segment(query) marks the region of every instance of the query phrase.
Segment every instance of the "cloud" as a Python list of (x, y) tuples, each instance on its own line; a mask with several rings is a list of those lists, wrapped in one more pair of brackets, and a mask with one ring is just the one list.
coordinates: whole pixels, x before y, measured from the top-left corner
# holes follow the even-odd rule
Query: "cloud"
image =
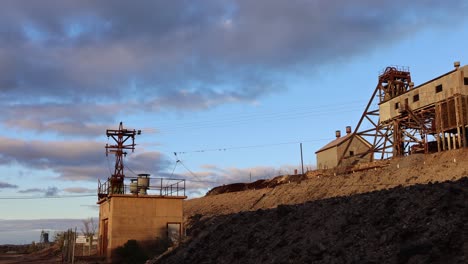
[(99, 205), (81, 205), (79, 206), (85, 207), (92, 210), (99, 211)]
[(232, 167), (226, 168), (221, 168), (216, 165), (206, 164), (201, 167), (206, 170), (196, 171), (192, 173), (188, 172), (180, 172), (173, 175), (172, 178), (179, 178), (186, 179), (187, 194), (191, 197), (196, 197), (205, 194), (209, 189), (226, 184), (239, 183), (246, 183), (262, 179), (270, 179), (279, 175), (294, 174), (294, 170), (296, 169), (300, 172), (300, 167), (296, 165), (283, 165), (278, 167), (268, 166), (260, 166), (245, 168), (236, 168)]
[(63, 191), (69, 193), (77, 193), (81, 194), (86, 193), (96, 193), (97, 191), (96, 189), (92, 189), (80, 187), (70, 187), (68, 188), (64, 188)]
[[(112, 172), (113, 159), (109, 163), (104, 156), (102, 143), (88, 139), (100, 135), (115, 122), (116, 116), (179, 110), (183, 111), (202, 110), (229, 103), (251, 103), (289, 88), (283, 77), (299, 69), (312, 72), (314, 68), (324, 64), (334, 64), (353, 56), (365, 54), (379, 47), (393, 44), (418, 32), (432, 28), (454, 27), (466, 19), (468, 8), (465, 0), (454, 0), (449, 3), (433, 0), (379, 2), (368, 0), (346, 1), (292, 1), (270, 0), (246, 1), (205, 0), (200, 2), (182, 1), (141, 1), (138, 5), (122, 0), (82, 1), (4, 1), (0, 10), (0, 101), (2, 105), (1, 126), (35, 135), (86, 136), (88, 140), (58, 141), (22, 140), (0, 136), (0, 164), (19, 164), (33, 170), (49, 170), (61, 180), (85, 180), (106, 179)], [(130, 155), (125, 161), (135, 173), (146, 172), (167, 176), (168, 158), (155, 151)], [(241, 169), (207, 168), (196, 175), (205, 181), (216, 182), (246, 181), (251, 172)], [(275, 173), (262, 173), (262, 168), (253, 168), (253, 178)], [(200, 181), (194, 184), (196, 188), (206, 186)], [(194, 178), (189, 173), (183, 176)]]
[(52, 141), (24, 140), (0, 137), (0, 164), (9, 164), (18, 163), (28, 168), (44, 170), (49, 170), (58, 174), (58, 178), (68, 180), (95, 180), (99, 178), (106, 178), (109, 174), (108, 163), (107, 165), (103, 144), (98, 142), (90, 141)]
[(324, 63), (332, 64), (353, 56), (366, 53), (380, 46), (389, 45), (429, 27), (450, 27), (464, 19), (468, 8), (464, 0), (456, 0), (449, 3), (432, 0), (377, 2), (369, 0), (347, 1), (290, 1), (270, 0), (248, 1), (244, 0), (230, 1), (209, 0), (195, 3), (188, 1), (143, 1), (136, 5), (123, 0), (81, 1), (75, 2), (46, 0), (39, 3), (24, 1), (6, 1), (0, 12), (0, 101), (11, 107), (16, 106), (34, 115), (34, 109), (51, 114), (35, 118), (24, 115), (18, 120), (19, 110), (13, 109), (4, 118), (11, 127), (51, 131), (60, 134), (95, 134), (106, 124), (114, 121), (112, 116), (119, 111), (148, 111), (205, 109), (228, 103), (251, 102), (289, 88), (281, 77), (293, 69), (312, 69)]
[(42, 230), (48, 231), (50, 240), (53, 240), (55, 233), (65, 231), (71, 228), (77, 227), (79, 228), (83, 226), (83, 219), (48, 219), (26, 220), (19, 219), (11, 220), (4, 220), (0, 219), (0, 244), (22, 244), (31, 243), (31, 241), (38, 241)]
[(60, 191), (59, 190), (57, 187), (49, 187), (45, 189), (37, 188), (32, 188), (18, 191), (18, 193), (24, 193), (22, 194), (29, 193), (41, 193), (46, 197), (53, 197), (58, 195)]
[(4, 220), (0, 219), (0, 232), (4, 232), (14, 230), (28, 229), (29, 230), (38, 230), (42, 229), (47, 230), (51, 229), (56, 230), (66, 230), (71, 227), (83, 225), (82, 224), (83, 219), (48, 219), (26, 220), (17, 219), (13, 220)]
[(56, 187), (48, 187), (45, 191), (45, 196), (48, 197), (56, 196), (59, 192), (59, 189)]
[(31, 189), (27, 189), (18, 191), (18, 193), (40, 193), (44, 192), (44, 189), (36, 188), (29, 188)]
[(65, 165), (92, 165), (96, 163), (96, 160), (103, 160), (103, 154), (104, 152), (102, 143), (91, 141), (40, 141), (36, 140), (26, 141), (12, 138), (0, 137), (0, 156), (5, 160), (15, 160), (20, 163), (24, 163), (37, 168), (42, 168)]
[(113, 121), (113, 116), (119, 112), (117, 105), (110, 104), (102, 105), (78, 103), (73, 104), (67, 103), (49, 103), (35, 104), (19, 103), (8, 106), (3, 112), (4, 114), (0, 119), (5, 127), (22, 130), (34, 131), (40, 133), (53, 133), (61, 135), (75, 136), (79, 135), (88, 137), (102, 135), (111, 125), (105, 121)]
[(13, 188), (18, 188), (18, 186), (16, 185), (5, 182), (1, 182), (0, 180), (0, 189)]
[[(105, 179), (113, 173), (114, 161), (114, 157), (110, 154), (106, 159), (104, 147), (102, 142), (88, 141), (51, 141), (23, 140), (4, 137), (0, 137), (0, 164), (19, 164), (32, 169), (49, 170), (58, 175), (57, 178), (62, 180), (83, 181), (94, 181), (97, 179)], [(158, 152), (140, 152), (138, 153), (130, 154), (123, 160), (127, 167), (124, 172), (128, 177), (134, 173), (149, 173), (158, 175), (170, 165), (169, 159)]]
[(135, 174), (156, 172), (160, 172), (168, 168), (172, 164), (169, 159), (158, 152), (144, 152), (142, 153), (136, 153), (128, 155), (128, 159), (126, 160), (125, 165), (127, 168), (127, 174)]

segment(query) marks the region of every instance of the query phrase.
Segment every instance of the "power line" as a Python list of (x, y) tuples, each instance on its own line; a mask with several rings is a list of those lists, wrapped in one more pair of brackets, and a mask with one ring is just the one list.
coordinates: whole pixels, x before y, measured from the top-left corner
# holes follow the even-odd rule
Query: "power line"
[[(225, 115), (219, 120), (198, 121), (185, 123), (180, 125), (170, 126), (172, 125), (167, 126), (163, 123), (157, 127), (150, 127), (141, 129), (146, 133), (156, 133), (156, 132), (186, 129), (196, 129), (229, 126), (241, 124), (261, 119), (264, 120), (276, 120), (304, 118), (310, 116), (323, 115), (323, 113), (338, 113), (362, 110), (362, 107), (356, 108), (350, 108), (350, 104), (336, 104), (332, 106), (331, 105), (312, 107), (307, 107), (297, 108), (297, 110), (278, 112), (274, 112), (255, 114), (238, 114), (231, 117)], [(301, 109), (306, 109), (307, 111), (296, 112)]]
[(136, 176), (138, 176), (138, 174), (133, 171), (128, 165), (125, 165), (125, 168), (129, 170), (131, 172)]
[(171, 178), (172, 177), (176, 168), (178, 163), (179, 163), (179, 160), (177, 160), (171, 174)]
[(94, 197), (97, 195), (95, 194), (89, 194), (87, 195), (78, 195), (60, 196), (22, 196), (4, 197), (0, 197), (1, 200), (25, 200), (46, 199), (58, 199), (75, 198), (90, 197)]
[(239, 149), (260, 148), (272, 146), (286, 145), (297, 144), (305, 142), (318, 142), (328, 140), (326, 141), (331, 140), (331, 138), (328, 138), (324, 139), (306, 140), (289, 142), (275, 143), (266, 144), (254, 145), (245, 146), (229, 147), (224, 147), (207, 149), (195, 150), (188, 151), (174, 152), (178, 154), (197, 153), (205, 152), (224, 151), (238, 149)]

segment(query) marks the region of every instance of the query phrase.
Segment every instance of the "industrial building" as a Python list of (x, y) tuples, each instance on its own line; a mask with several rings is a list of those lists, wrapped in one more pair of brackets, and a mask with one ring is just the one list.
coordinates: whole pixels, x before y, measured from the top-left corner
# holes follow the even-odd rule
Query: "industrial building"
[[(386, 159), (420, 153), (439, 152), (463, 147), (467, 147), (468, 121), (468, 66), (460, 67), (460, 62), (455, 62), (453, 70), (417, 86), (411, 80), (411, 76), (408, 68), (392, 66), (385, 69), (379, 76), (377, 85), (354, 131), (348, 138), (363, 138), (372, 145), (370, 149), (362, 151), (353, 151), (353, 140), (348, 140), (340, 154), (337, 165), (342, 166), (351, 166), (360, 161), (368, 162), (377, 159)], [(317, 154), (317, 164), (323, 163), (319, 150)], [(354, 154), (349, 156), (350, 150)]]
[(99, 222), (99, 254), (106, 256), (108, 262), (115, 262), (116, 255), (115, 251), (118, 247), (122, 246), (129, 240), (135, 240), (142, 246), (150, 246), (162, 239), (171, 239), (175, 244), (179, 241), (184, 231), (183, 222), (183, 200), (187, 198), (185, 194), (185, 179), (152, 178), (149, 174), (139, 174), (135, 177), (125, 177), (124, 172), (123, 158), (126, 154), (125, 150), (134, 150), (135, 146), (134, 141), (135, 135), (140, 134), (140, 131), (124, 129), (121, 122), (118, 130), (107, 130), (107, 136), (115, 140), (116, 145), (106, 145), (106, 153), (116, 154), (115, 173), (104, 183), (99, 182), (98, 188)]
[[(358, 161), (359, 157), (354, 155), (354, 153), (358, 153), (367, 152), (371, 149), (372, 145), (360, 136), (353, 137), (351, 131), (351, 127), (347, 126), (346, 129), (347, 134), (341, 138), (341, 133), (338, 129), (336, 132), (336, 139), (332, 141), (317, 151), (315, 152), (317, 159), (317, 169), (326, 169), (333, 168), (337, 166), (340, 158), (344, 156), (349, 160), (354, 162)], [(348, 141), (350, 144), (348, 148), (347, 153), (343, 153)], [(361, 158), (367, 158), (372, 154), (368, 153), (367, 156)]]

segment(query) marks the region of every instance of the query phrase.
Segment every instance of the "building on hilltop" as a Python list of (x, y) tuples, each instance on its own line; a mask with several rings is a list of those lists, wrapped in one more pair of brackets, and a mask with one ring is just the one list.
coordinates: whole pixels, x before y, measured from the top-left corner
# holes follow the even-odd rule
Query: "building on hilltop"
[[(455, 62), (453, 70), (417, 86), (411, 80), (411, 76), (408, 68), (392, 66), (385, 69), (379, 76), (377, 85), (353, 133), (348, 134), (345, 139), (337, 140), (328, 144), (342, 146), (336, 166), (346, 166), (354, 164), (358, 159), (367, 162), (379, 159), (386, 159), (421, 153), (439, 152), (468, 146), (468, 66), (460, 67), (460, 62)], [(371, 146), (366, 153), (357, 153), (353, 150), (354, 138), (370, 142)], [(325, 156), (323, 152), (328, 145), (317, 151), (317, 165), (320, 169), (323, 158), (318, 155)], [(335, 162), (328, 162), (325, 166), (330, 167)]]
[(187, 198), (185, 194), (185, 179), (152, 178), (149, 174), (140, 174), (136, 177), (124, 177), (123, 158), (126, 154), (125, 150), (134, 150), (135, 145), (133, 141), (137, 131), (124, 129), (121, 122), (118, 130), (107, 130), (107, 136), (112, 138), (116, 141), (116, 145), (106, 145), (107, 153), (112, 153), (116, 155), (115, 173), (104, 183), (99, 182), (98, 188), (99, 222), (99, 254), (106, 256), (108, 263), (116, 262), (116, 249), (122, 246), (130, 240), (136, 240), (140, 246), (154, 246), (159, 240), (168, 239), (177, 244), (184, 232), (183, 221), (183, 200)]
[[(327, 169), (336, 167), (338, 163), (341, 156), (345, 156), (350, 163), (356, 163), (363, 159), (367, 159), (370, 154), (369, 151), (372, 145), (360, 136), (353, 137), (351, 131), (351, 127), (347, 126), (346, 129), (347, 135), (342, 137), (341, 138), (341, 133), (338, 129), (336, 132), (336, 139), (330, 142), (320, 149), (315, 152), (317, 160), (317, 169)], [(351, 143), (347, 150), (347, 153), (344, 153), (347, 143)]]

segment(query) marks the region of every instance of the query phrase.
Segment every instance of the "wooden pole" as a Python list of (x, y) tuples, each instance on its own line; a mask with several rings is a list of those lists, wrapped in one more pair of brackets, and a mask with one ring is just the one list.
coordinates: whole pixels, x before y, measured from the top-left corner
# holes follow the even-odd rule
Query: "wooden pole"
[(301, 163), (302, 171), (302, 175), (304, 175), (304, 170), (303, 159), (302, 144), (303, 143), (300, 143), (300, 147), (301, 157)]

